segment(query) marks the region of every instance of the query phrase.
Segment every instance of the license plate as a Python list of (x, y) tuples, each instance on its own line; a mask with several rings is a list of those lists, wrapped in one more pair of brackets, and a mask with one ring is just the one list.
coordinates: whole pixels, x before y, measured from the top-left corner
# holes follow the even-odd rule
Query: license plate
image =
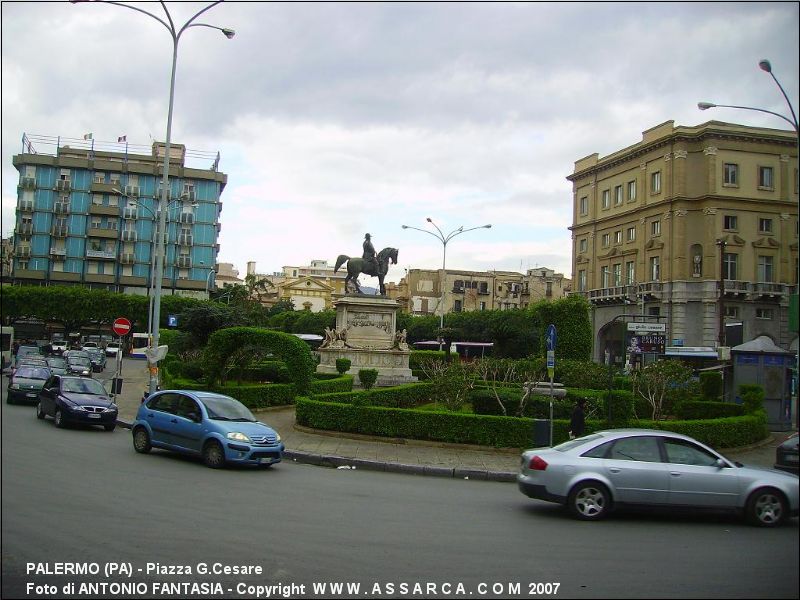
[(37, 394), (35, 393), (27, 393), (26, 396), (32, 398), (36, 398), (37, 396)]
[(799, 459), (798, 455), (793, 455), (789, 454), (791, 455), (786, 455), (785, 458), (786, 462), (795, 463), (799, 461)]
[(87, 416), (91, 419), (98, 419), (102, 416), (99, 414), (90, 414)]
[(273, 462), (274, 459), (266, 457), (259, 459), (259, 463), (264, 464)]

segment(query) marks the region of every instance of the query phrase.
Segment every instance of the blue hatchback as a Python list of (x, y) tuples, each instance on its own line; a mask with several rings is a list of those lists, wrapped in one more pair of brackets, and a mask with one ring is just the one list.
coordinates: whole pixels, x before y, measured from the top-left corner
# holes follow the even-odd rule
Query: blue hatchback
[(140, 407), (132, 427), (133, 445), (137, 453), (148, 453), (153, 447), (201, 456), (205, 464), (212, 468), (220, 468), (227, 462), (268, 467), (281, 461), (284, 446), (278, 433), (267, 425), (257, 420), (248, 408), (233, 398), (212, 392), (177, 390), (164, 390), (151, 395)]

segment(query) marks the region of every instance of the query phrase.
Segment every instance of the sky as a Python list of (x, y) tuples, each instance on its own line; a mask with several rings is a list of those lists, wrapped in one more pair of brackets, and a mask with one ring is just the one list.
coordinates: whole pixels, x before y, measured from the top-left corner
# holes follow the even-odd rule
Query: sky
[[(208, 27), (189, 28), (180, 36), (171, 141), (210, 155), (220, 152), (220, 170), (229, 176), (222, 200), (219, 262), (233, 263), (243, 278), (249, 260), (265, 275), (320, 259), (333, 263), (338, 255), (360, 256), (365, 232), (371, 234), (374, 248), (397, 247), (400, 259), (386, 280), (398, 282), (407, 269), (440, 269), (445, 247), (436, 237), (401, 225), (434, 231), (427, 217), (445, 233), (491, 224), (456, 236), (446, 246), (447, 269), (519, 271), (544, 266), (571, 277), (572, 188), (567, 178), (577, 160), (597, 151), (601, 157), (641, 141), (642, 132), (669, 119), (687, 127), (712, 120), (786, 129), (789, 123), (758, 112), (727, 109), (697, 110), (697, 101), (750, 106), (790, 115), (788, 105), (770, 76), (758, 68), (759, 59), (769, 59), (794, 108), (798, 109), (798, 3), (742, 3), (283, 3), (223, 2), (194, 21), (236, 30), (233, 40)], [(89, 131), (98, 145), (126, 136), (128, 143), (145, 147), (165, 139), (172, 47), (170, 34), (162, 24), (134, 10), (98, 2), (73, 4), (64, 2), (2, 2), (2, 235), (13, 232), (19, 177), (11, 158), (22, 151), (22, 134), (80, 139)], [(178, 28), (209, 3), (165, 3)], [(165, 19), (158, 3), (129, 3)]]

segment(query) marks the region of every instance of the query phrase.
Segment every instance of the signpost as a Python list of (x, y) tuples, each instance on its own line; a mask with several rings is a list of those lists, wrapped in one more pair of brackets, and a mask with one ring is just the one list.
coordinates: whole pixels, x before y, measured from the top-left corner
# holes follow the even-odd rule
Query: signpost
[(132, 326), (131, 322), (127, 319), (123, 317), (119, 317), (112, 323), (112, 330), (119, 338), (119, 347), (116, 356), (116, 371), (112, 381), (112, 393), (115, 396), (121, 393), (122, 383), (121, 373), (122, 369), (122, 359), (124, 346), (121, 338), (131, 332)]
[(549, 408), (550, 424), (550, 434), (549, 439), (551, 448), (553, 445), (553, 414), (554, 410), (553, 403), (553, 388), (554, 378), (555, 356), (555, 351), (557, 339), (556, 329), (554, 324), (549, 324), (546, 336), (547, 358), (547, 364), (548, 374), (550, 381), (550, 404)]

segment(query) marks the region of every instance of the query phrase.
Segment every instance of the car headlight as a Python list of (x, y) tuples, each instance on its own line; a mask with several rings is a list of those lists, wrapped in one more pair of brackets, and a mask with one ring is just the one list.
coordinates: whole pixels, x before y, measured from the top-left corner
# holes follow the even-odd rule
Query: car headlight
[(78, 405), (69, 403), (65, 403), (66, 409), (74, 411), (81, 412), (87, 410), (82, 406)]
[(277, 442), (281, 442), (281, 438), (280, 433), (279, 435), (276, 431), (276, 440)]
[(239, 441), (249, 443), (251, 442), (250, 438), (246, 434), (239, 432), (229, 432), (226, 437), (231, 440)]
[(113, 404), (106, 408), (105, 408), (103, 412), (117, 412), (118, 408), (115, 404)]

